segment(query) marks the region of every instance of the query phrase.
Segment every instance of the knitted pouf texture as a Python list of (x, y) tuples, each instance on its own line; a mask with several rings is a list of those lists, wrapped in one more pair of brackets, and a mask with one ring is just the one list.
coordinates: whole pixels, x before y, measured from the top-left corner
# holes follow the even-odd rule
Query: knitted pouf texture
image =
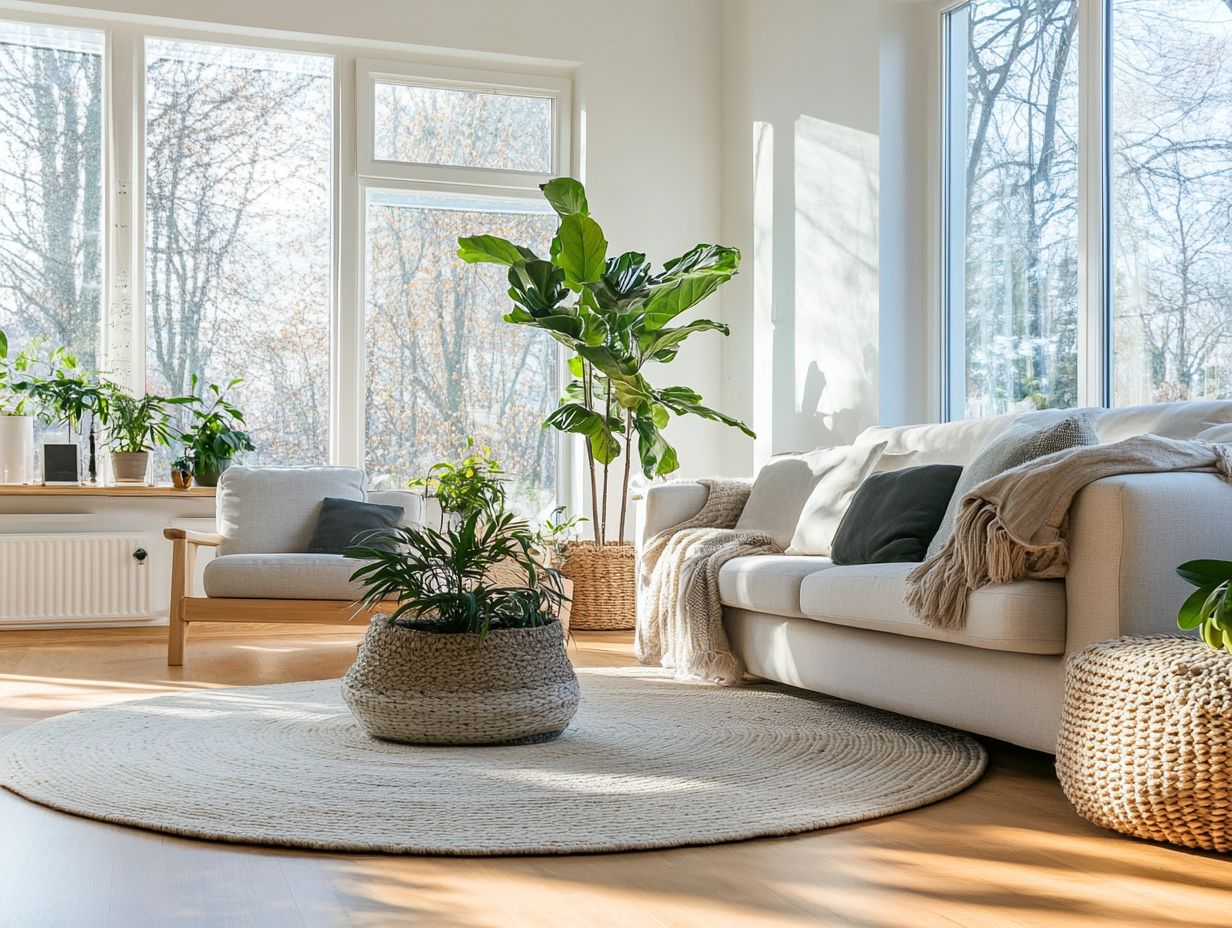
[(1097, 825), (1142, 838), (1185, 846), (1226, 852), (1232, 850), (1232, 656), (1188, 637), (1124, 637), (1090, 646), (1070, 658), (1057, 752), (1057, 773), (1066, 795), (1079, 813)]
[(536, 628), (490, 630), (482, 640), (474, 634), (449, 634), (399, 627), (378, 616), (370, 625), (354, 663), (342, 681), (342, 697), (364, 730), (372, 736), (400, 742), (431, 744), (487, 744), (546, 741), (562, 733), (577, 709), (580, 689), (565, 647), (561, 625), (556, 622)]
[(581, 708), (563, 735), (547, 743), (496, 747), (421, 747), (368, 738), (342, 702), (339, 680), (230, 689), (200, 690), (69, 713), (29, 725), (0, 740), (0, 784), (29, 799), (74, 814), (181, 835), (228, 841), (324, 849), (464, 855), (553, 854), (662, 848), (796, 833), (860, 821), (922, 806), (955, 794), (979, 779), (987, 761), (982, 746), (966, 734), (842, 701), (770, 685), (724, 687), (676, 682), (668, 671), (645, 668), (580, 669)]

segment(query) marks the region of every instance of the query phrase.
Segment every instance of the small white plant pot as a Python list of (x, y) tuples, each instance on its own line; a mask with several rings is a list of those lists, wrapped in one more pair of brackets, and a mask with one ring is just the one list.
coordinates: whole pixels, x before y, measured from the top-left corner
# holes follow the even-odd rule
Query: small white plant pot
[(21, 485), (33, 482), (34, 476), (34, 445), (33, 416), (0, 416), (0, 485)]
[(114, 477), (117, 484), (140, 485), (146, 484), (150, 456), (148, 451), (134, 452), (114, 452), (110, 454)]

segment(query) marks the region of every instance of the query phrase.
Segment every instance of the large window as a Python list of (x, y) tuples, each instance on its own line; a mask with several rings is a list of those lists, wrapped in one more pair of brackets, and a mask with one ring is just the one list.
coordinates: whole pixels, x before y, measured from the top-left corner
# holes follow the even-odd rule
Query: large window
[(15, 351), (36, 340), (70, 349), (84, 366), (136, 390), (173, 395), (242, 378), (229, 395), (246, 413), (257, 451), (244, 459), (256, 464), (343, 464), (368, 468), (375, 481), (400, 485), (438, 460), (464, 452), (468, 438), (490, 448), (510, 474), (511, 496), (526, 515), (555, 504), (568, 466), (556, 432), (539, 427), (562, 387), (557, 348), (548, 337), (506, 324), (507, 282), (495, 267), (467, 265), (457, 258), (457, 238), (488, 231), (547, 252), (556, 223), (537, 187), (554, 176), (571, 173), (571, 82), (565, 72), (531, 74), (362, 57), (363, 48), (303, 39), (228, 37), (138, 17), (97, 22), (13, 10), (0, 25), (0, 324)]
[(952, 418), (981, 415), (1022, 407), (1125, 404), (1232, 396), (1232, 34), (1232, 5), (1225, 0), (971, 0), (944, 13), (944, 220), (945, 409)]
[(285, 464), (326, 462), (329, 456), (333, 60), (329, 57), (152, 38), (145, 45), (145, 109), (147, 385), (153, 392), (186, 393), (194, 375), (211, 384), (244, 377), (232, 396), (247, 410), (259, 461)]
[(947, 207), (953, 235), (948, 244), (948, 320), (951, 343), (950, 411), (957, 418), (1001, 413), (1022, 406), (1072, 406), (1077, 402), (1078, 222), (1078, 0), (973, 0), (947, 16), (950, 112)]
[(1232, 396), (1232, 5), (1225, 0), (1115, 0), (1112, 7), (1113, 189), (1113, 400), (1122, 404)]
[(491, 233), (547, 254), (557, 221), (536, 186), (558, 171), (567, 134), (567, 83), (554, 79), (507, 75), (470, 75), (450, 69), (409, 68), (387, 62), (361, 61), (359, 79), (360, 170), (364, 175), (364, 395), (365, 466), (373, 479), (398, 484), (425, 471), (432, 462), (463, 454), (469, 438), (492, 451), (508, 473), (512, 503), (528, 517), (555, 506), (561, 465), (558, 434), (539, 425), (556, 402), (561, 386), (556, 343), (543, 333), (509, 326), (501, 318), (508, 309), (508, 277), (495, 265), (466, 265), (456, 258), (459, 236)]
[(374, 478), (389, 477), (398, 482), (425, 471), (433, 462), (458, 455), (469, 437), (495, 450), (511, 480), (512, 495), (521, 510), (531, 515), (556, 501), (556, 432), (539, 427), (559, 394), (556, 343), (539, 332), (505, 324), (508, 282), (500, 267), (468, 264), (455, 260), (459, 236), (489, 233), (532, 246), (545, 255), (556, 225), (555, 215), (535, 201), (497, 200), (382, 190), (368, 193), (366, 278), (367, 470)]
[(0, 324), (17, 350), (38, 336), (71, 349), (85, 365), (97, 365), (102, 314), (104, 134), (104, 36), (103, 32), (0, 22)]

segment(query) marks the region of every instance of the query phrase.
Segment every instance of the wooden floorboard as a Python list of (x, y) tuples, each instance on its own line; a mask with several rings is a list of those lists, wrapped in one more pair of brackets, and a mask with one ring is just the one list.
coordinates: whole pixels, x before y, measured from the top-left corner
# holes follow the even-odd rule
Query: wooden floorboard
[[(1226, 928), (1232, 924), (1232, 860), (1127, 839), (1087, 825), (1066, 804), (1046, 756), (993, 744), (991, 768), (980, 784), (952, 799), (914, 812), (802, 836), (660, 852), (544, 858), (460, 859), (328, 854), (214, 844), (108, 825), (50, 811), (0, 790), (0, 925), (4, 928), (234, 928), (431, 926), (435, 928), (571, 928), (855, 926), (862, 928), (925, 928), (933, 926), (1080, 926), (1084, 928)], [(338, 677), (353, 659), (358, 631), (254, 626), (192, 631), (184, 667), (165, 667), (165, 642), (157, 629), (0, 632), (0, 734), (56, 713), (176, 690)], [(630, 664), (630, 637), (622, 633), (577, 633), (572, 650), (579, 665)]]

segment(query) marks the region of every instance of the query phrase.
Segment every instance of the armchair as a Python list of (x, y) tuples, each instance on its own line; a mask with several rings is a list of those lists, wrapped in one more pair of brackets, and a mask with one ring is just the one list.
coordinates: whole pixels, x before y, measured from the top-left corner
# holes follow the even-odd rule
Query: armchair
[[(323, 500), (328, 497), (376, 502), (403, 507), (403, 524), (417, 524), (421, 515), (421, 497), (408, 491), (366, 492), (363, 472), (345, 467), (255, 468), (234, 467), (223, 473), (218, 490), (218, 533), (208, 533), (168, 527), (163, 534), (173, 545), (168, 642), (168, 666), (181, 666), (189, 623), (224, 622), (348, 625), (370, 616), (371, 611), (354, 607), (360, 588), (349, 579), (358, 564), (340, 555), (306, 553)], [(218, 551), (203, 575), (204, 596), (192, 590), (197, 551), (204, 546)]]

